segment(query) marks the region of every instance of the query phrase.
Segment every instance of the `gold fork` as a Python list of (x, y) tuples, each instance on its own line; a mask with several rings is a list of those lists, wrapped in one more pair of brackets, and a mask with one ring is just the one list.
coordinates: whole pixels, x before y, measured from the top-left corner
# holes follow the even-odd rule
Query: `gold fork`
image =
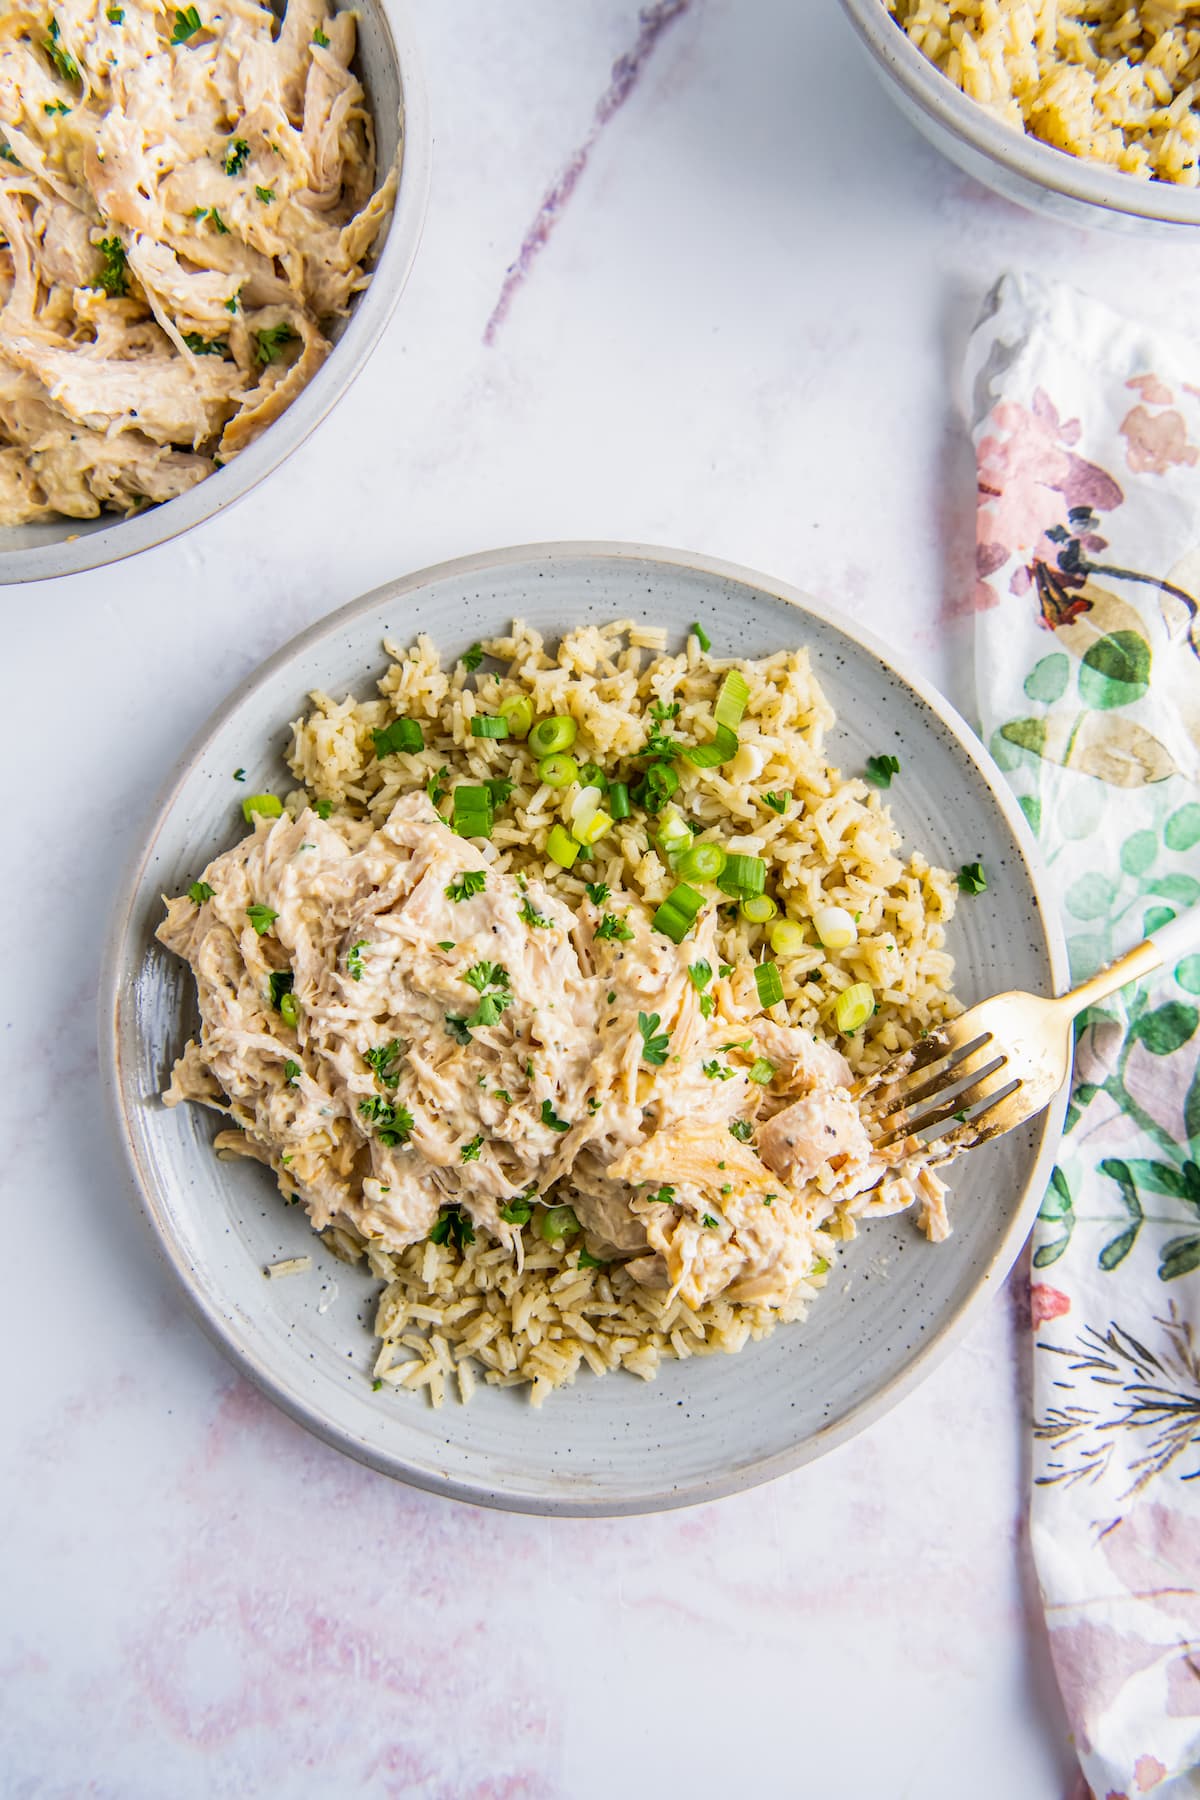
[(1086, 982), (1057, 998), (1044, 998), (1019, 991), (1006, 992), (982, 1002), (942, 1026), (858, 1085), (855, 1091), (868, 1133), (876, 1150), (898, 1149), (918, 1137), (932, 1167), (1022, 1124), (1046, 1106), (1067, 1079), (1072, 1061), (1072, 1022), (1083, 1009), (1200, 945), (1200, 908), (1181, 915)]

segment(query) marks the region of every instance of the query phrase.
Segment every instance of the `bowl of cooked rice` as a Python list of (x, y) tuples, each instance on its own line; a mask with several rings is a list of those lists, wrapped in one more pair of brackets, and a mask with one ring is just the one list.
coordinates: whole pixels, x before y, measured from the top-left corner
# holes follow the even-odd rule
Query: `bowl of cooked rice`
[(873, 1077), (964, 1005), (1012, 985), (1053, 992), (1065, 960), (1024, 817), (978, 741), (941, 698), (829, 613), (767, 578), (681, 552), (567, 543), (475, 556), (390, 583), (313, 627), (252, 677), (181, 760), (123, 892), (102, 987), (100, 1040), (115, 1116), (145, 1219), (201, 1323), (244, 1372), (308, 1429), (387, 1474), (466, 1500), (543, 1513), (619, 1513), (686, 1504), (748, 1486), (822, 1453), (901, 1398), (1004, 1279), (1046, 1190), (1064, 1104), (966, 1157), (935, 1164), (917, 1140), (883, 1151), (867, 1130)]
[(897, 106), (925, 137), (963, 170), (1011, 201), (1071, 223), (1178, 238), (1181, 227), (1200, 227), (1200, 122), (1192, 101), (1200, 75), (1200, 50), (1186, 4), (1129, 7), (1124, 0), (1098, 0), (1038, 10), (1018, 0), (842, 0), (843, 7)]
[(272, 0), (272, 4), (178, 8), (147, 0), (102, 9), (62, 0), (48, 21), (20, 8), (0, 29), (0, 583), (57, 577), (108, 564), (176, 536), (237, 501), (292, 453), (344, 394), (379, 341), (411, 271), (427, 207), (431, 141), (425, 92), (406, 0)]

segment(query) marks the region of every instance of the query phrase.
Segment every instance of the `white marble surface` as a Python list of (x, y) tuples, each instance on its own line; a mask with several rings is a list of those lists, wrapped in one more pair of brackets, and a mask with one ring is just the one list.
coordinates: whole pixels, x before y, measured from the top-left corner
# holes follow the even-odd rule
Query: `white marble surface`
[[(934, 158), (887, 107), (831, 0), (676, 0), (624, 104), (593, 130), (614, 62), (638, 41), (636, 0), (424, 0), (423, 31), (437, 142), (431, 217), (413, 283), (369, 372), (297, 457), (238, 509), (184, 540), (106, 573), (3, 595), (6, 740), (2, 1122), (10, 1263), (0, 1315), (8, 1383), (0, 1621), (0, 1790), (6, 1796), (431, 1796), (435, 1800), (597, 1800), (611, 1792), (723, 1795), (747, 1784), (787, 1795), (1056, 1800), (1079, 1793), (1024, 1550), (1025, 1350), (1019, 1282), (917, 1395), (865, 1437), (774, 1487), (683, 1515), (604, 1524), (487, 1515), (404, 1490), (326, 1451), (253, 1395), (195, 1329), (136, 1221), (98, 1090), (93, 1018), (95, 971), (115, 887), (164, 772), (213, 707), (265, 655), (318, 615), (391, 574), (458, 553), (529, 539), (602, 535), (689, 546), (758, 566), (809, 588), (900, 645), (969, 712), (968, 622), (951, 616), (970, 583), (973, 475), (950, 395), (967, 324), (983, 290), (1006, 265), (1054, 271), (1158, 319), (1195, 312), (1200, 268), (1187, 252), (1069, 234), (993, 200)], [(593, 134), (587, 166), (489, 343), (484, 335), (510, 265), (548, 190)]]

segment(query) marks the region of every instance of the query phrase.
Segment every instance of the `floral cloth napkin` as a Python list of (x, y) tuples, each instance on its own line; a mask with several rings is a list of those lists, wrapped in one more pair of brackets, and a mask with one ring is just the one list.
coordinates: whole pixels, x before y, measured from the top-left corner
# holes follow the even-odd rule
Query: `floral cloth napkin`
[[(967, 400), (978, 456), (977, 692), (983, 733), (1035, 832), (1063, 913), (1073, 977), (1082, 979), (1200, 897), (1200, 349), (1129, 323), (1092, 299), (1034, 278), (1006, 276), (990, 298), (967, 353)], [(1032, 1540), (1057, 1672), (1085, 1774), (1098, 1800), (1200, 1796), (1200, 954), (1188, 956), (1081, 1019), (1066, 1137), (1038, 1218), (1033, 1251), (1034, 1382)]]

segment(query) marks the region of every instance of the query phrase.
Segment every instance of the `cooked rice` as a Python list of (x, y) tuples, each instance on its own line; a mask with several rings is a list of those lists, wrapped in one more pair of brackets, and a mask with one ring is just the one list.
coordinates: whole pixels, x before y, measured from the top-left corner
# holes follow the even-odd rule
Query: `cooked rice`
[(1193, 0), (1048, 0), (884, 0), (915, 45), (961, 90), (1009, 125), (1068, 153), (1109, 164), (1136, 176), (1195, 186), (1200, 180), (1200, 122), (1193, 105), (1200, 88), (1200, 23)]
[[(398, 799), (422, 785), (447, 796), (456, 781), (508, 780), (513, 787), (481, 852), (497, 870), (533, 873), (573, 904), (589, 881), (621, 886), (657, 907), (676, 879), (652, 846), (641, 814), (617, 825), (573, 871), (561, 871), (544, 854), (564, 796), (540, 783), (535, 756), (520, 742), (471, 737), (470, 718), (526, 693), (539, 714), (570, 713), (580, 729), (573, 755), (607, 767), (640, 751), (652, 726), (651, 704), (680, 706), (665, 728), (686, 744), (710, 737), (712, 709), (725, 671), (739, 667), (751, 687), (735, 760), (712, 770), (677, 761), (681, 782), (672, 804), (703, 827), (720, 827), (727, 850), (765, 857), (780, 910), (804, 921), (823, 905), (842, 906), (858, 918), (859, 942), (839, 953), (814, 944), (779, 965), (789, 1023), (831, 1038), (837, 994), (857, 981), (872, 984), (878, 1009), (861, 1034), (837, 1042), (857, 1073), (874, 1069), (959, 1008), (950, 994), (953, 961), (944, 949), (944, 925), (955, 909), (954, 880), (916, 852), (905, 854), (881, 796), (858, 777), (844, 779), (824, 761), (824, 739), (835, 718), (802, 650), (787, 651), (753, 664), (704, 656), (693, 634), (681, 655), (665, 655), (663, 630), (626, 621), (571, 631), (551, 654), (540, 636), (517, 620), (510, 635), (484, 642), (485, 667), (443, 669), (435, 644), (422, 635), (412, 647), (384, 643), (391, 662), (372, 700), (312, 695), (315, 710), (294, 722), (289, 765), (304, 787), (288, 797), (289, 810), (324, 800), (382, 826)], [(617, 1265), (579, 1269), (579, 1246), (551, 1247), (526, 1226), (523, 1267), (502, 1247), (481, 1239), (461, 1250), (427, 1241), (398, 1254), (381, 1251), (341, 1225), (323, 1233), (324, 1243), (346, 1261), (362, 1257), (385, 1286), (375, 1324), (383, 1345), (373, 1376), (378, 1385), (425, 1391), (437, 1406), (449, 1391), (465, 1401), (478, 1377), (494, 1385), (528, 1385), (535, 1404), (586, 1366), (598, 1375), (617, 1366), (652, 1379), (661, 1359), (733, 1349), (802, 1314), (825, 1275), (805, 1284), (784, 1309), (717, 1299), (697, 1310), (642, 1287)], [(737, 914), (720, 925), (718, 947), (749, 985), (769, 927), (751, 925)], [(372, 734), (402, 714), (423, 724), (425, 749), (376, 759)], [(838, 1215), (827, 1228), (831, 1236), (853, 1237), (854, 1219)], [(764, 791), (791, 796), (782, 816), (763, 804)]]

